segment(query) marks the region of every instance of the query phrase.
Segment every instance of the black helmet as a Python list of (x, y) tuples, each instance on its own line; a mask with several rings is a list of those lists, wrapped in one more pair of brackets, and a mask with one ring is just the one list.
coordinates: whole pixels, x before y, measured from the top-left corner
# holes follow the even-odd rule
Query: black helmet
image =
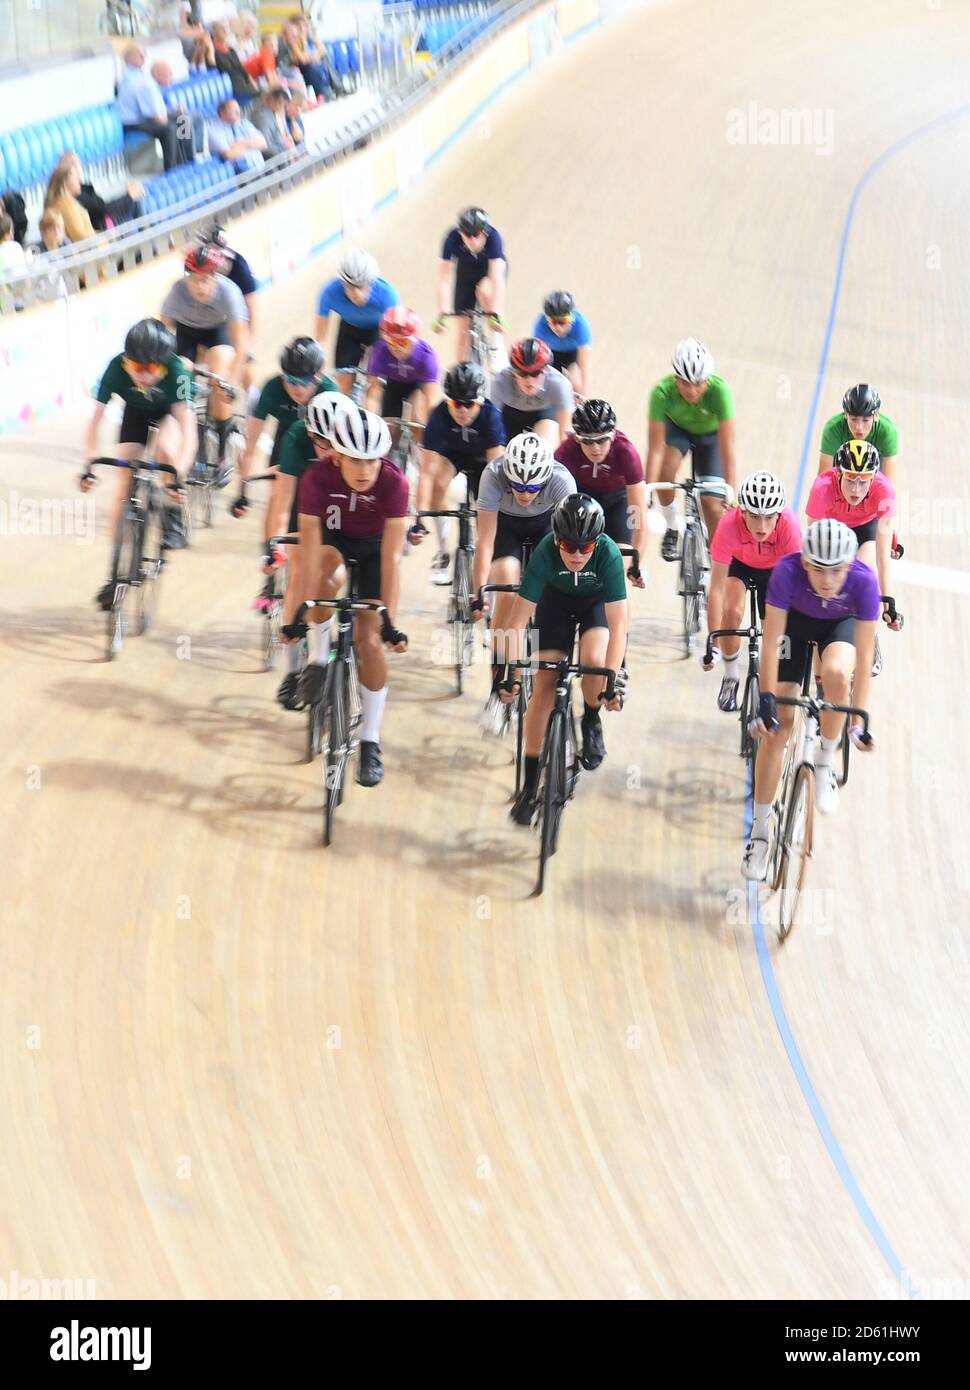
[(283, 349), (280, 359), (280, 367), (284, 374), (309, 381), (322, 371), (324, 363), (324, 352), (312, 337), (300, 336), (295, 338)]
[(489, 225), (487, 213), (481, 207), (467, 207), (459, 213), (457, 223), (459, 230), (469, 236), (475, 236), (487, 230)]
[(575, 435), (579, 438), (601, 436), (613, 432), (616, 427), (616, 413), (607, 401), (600, 399), (587, 399), (574, 410), (571, 419), (572, 427)]
[(219, 222), (213, 222), (210, 226), (199, 233), (198, 240), (203, 244), (212, 244), (224, 249), (228, 247), (228, 235), (224, 227)]
[(480, 367), (471, 362), (463, 362), (449, 369), (444, 378), (443, 383), (444, 394), (447, 398), (460, 403), (470, 403), (484, 400), (486, 389), (486, 381), (484, 373)]
[(878, 392), (872, 385), (862, 383), (847, 390), (843, 398), (843, 410), (848, 415), (860, 417), (866, 417), (874, 415), (880, 410), (881, 400)]
[(604, 532), (605, 518), (602, 506), (594, 498), (582, 493), (573, 493), (564, 498), (555, 508), (552, 523), (554, 533), (557, 539), (577, 544), (592, 542)]
[(546, 298), (543, 304), (543, 312), (550, 319), (570, 318), (575, 311), (575, 301), (570, 293), (563, 291), (553, 291)]
[(133, 325), (126, 336), (124, 347), (125, 356), (131, 361), (146, 364), (164, 363), (175, 351), (176, 344), (174, 336), (164, 323), (155, 318), (146, 318)]

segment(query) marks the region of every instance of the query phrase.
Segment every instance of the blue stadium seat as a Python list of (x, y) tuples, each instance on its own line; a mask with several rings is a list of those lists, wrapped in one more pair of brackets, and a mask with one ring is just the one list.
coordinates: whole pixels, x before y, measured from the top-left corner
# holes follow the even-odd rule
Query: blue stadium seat
[(359, 44), (355, 38), (348, 41), (348, 48), (350, 68), (353, 73), (358, 74), (361, 72), (361, 56)]
[(3, 143), (0, 140), (0, 190), (6, 190), (8, 186), (6, 163)]

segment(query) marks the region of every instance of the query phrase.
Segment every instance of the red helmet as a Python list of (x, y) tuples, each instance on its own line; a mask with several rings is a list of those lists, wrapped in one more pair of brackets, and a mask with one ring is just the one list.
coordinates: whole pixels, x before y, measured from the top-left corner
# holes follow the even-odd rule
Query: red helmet
[(380, 333), (386, 338), (399, 343), (410, 342), (417, 338), (421, 327), (421, 321), (418, 315), (404, 306), (394, 306), (385, 311), (380, 322)]
[(548, 345), (540, 339), (529, 337), (516, 341), (512, 346), (510, 354), (510, 362), (513, 369), (525, 375), (538, 375), (548, 366), (552, 359), (551, 351)]
[(210, 274), (224, 274), (228, 268), (228, 258), (220, 248), (212, 244), (204, 244), (192, 248), (186, 253), (184, 265), (187, 273)]

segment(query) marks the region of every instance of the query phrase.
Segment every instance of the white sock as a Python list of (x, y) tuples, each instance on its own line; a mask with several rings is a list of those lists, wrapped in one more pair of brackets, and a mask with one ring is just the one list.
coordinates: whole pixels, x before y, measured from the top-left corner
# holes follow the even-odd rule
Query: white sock
[(438, 516), (433, 518), (438, 541), (438, 547), (439, 551), (447, 551), (447, 518)]
[(677, 530), (679, 529), (679, 515), (676, 502), (665, 505), (661, 505), (660, 509), (664, 518), (667, 528)]
[(285, 652), (286, 668), (288, 673), (297, 673), (301, 669), (303, 653), (303, 647), (301, 641), (295, 641), (286, 645)]
[(823, 736), (820, 741), (820, 751), (817, 760), (817, 766), (831, 766), (833, 763), (835, 750), (837, 749), (841, 740), (840, 738), (827, 738)]
[(324, 623), (310, 626), (309, 630), (310, 644), (310, 664), (326, 665), (329, 659), (332, 619)]
[(362, 714), (360, 738), (362, 742), (371, 742), (379, 744), (381, 724), (388, 691), (386, 684), (381, 690), (373, 691), (362, 685), (360, 689)]
[(738, 679), (738, 674), (739, 652), (736, 652), (733, 656), (729, 657), (722, 653), (722, 659), (723, 673), (724, 677), (732, 679)]
[(755, 803), (753, 805), (753, 820), (751, 834), (751, 838), (768, 839), (768, 828), (771, 809), (771, 803)]

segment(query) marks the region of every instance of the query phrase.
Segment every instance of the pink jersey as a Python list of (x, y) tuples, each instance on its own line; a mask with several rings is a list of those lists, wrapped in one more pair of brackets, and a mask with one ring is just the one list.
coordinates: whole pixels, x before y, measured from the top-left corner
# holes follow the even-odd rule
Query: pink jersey
[(878, 518), (895, 515), (895, 491), (892, 483), (881, 473), (876, 473), (864, 499), (858, 506), (850, 506), (843, 494), (840, 485), (840, 473), (834, 467), (818, 476), (811, 489), (806, 506), (808, 516), (815, 519), (828, 518), (840, 521), (851, 527), (857, 527)]
[(715, 561), (726, 564), (736, 560), (752, 569), (771, 569), (783, 556), (801, 550), (801, 530), (797, 516), (792, 509), (785, 509), (781, 514), (774, 529), (764, 542), (757, 542), (746, 526), (742, 509), (735, 506), (724, 513), (716, 529), (710, 548), (712, 557)]

